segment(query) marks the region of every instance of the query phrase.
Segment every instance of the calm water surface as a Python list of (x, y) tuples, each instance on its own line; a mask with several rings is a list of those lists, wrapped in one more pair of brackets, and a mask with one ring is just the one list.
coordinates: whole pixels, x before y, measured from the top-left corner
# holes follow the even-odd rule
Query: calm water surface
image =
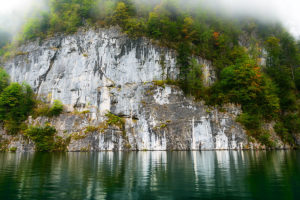
[(48, 153), (0, 153), (0, 199), (6, 200), (23, 199), (39, 199), (43, 200), (50, 199), (300, 199), (300, 151), (207, 151), (205, 152), (114, 152), (90, 153), (64, 153), (60, 154)]

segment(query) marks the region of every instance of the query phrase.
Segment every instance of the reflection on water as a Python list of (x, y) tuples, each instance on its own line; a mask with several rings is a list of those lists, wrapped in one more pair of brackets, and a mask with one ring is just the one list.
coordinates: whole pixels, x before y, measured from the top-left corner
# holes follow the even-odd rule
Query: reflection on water
[(28, 153), (19, 154), (9, 153), (0, 153), (0, 199), (132, 199), (242, 199), (296, 199), (300, 197), (300, 151), (274, 151), (270, 152), (260, 151), (213, 151), (195, 152), (119, 152), (47, 154), (41, 153), (32, 154)]

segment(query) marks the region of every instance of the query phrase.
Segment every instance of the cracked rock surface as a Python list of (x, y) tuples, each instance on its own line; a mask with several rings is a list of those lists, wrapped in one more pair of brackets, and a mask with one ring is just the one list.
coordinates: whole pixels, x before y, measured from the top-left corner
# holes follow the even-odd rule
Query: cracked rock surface
[[(4, 67), (14, 82), (28, 82), (41, 99), (50, 102), (59, 99), (65, 106), (66, 112), (57, 118), (49, 119), (41, 117), (34, 120), (30, 119), (28, 123), (37, 124), (42, 124), (48, 121), (57, 129), (59, 136), (72, 138), (68, 147), (68, 151), (135, 150), (192, 150), (235, 149), (243, 148), (249, 145), (245, 132), (239, 124), (235, 122), (236, 116), (240, 113), (240, 109), (232, 105), (226, 106), (225, 111), (221, 112), (216, 109), (205, 106), (203, 102), (196, 102), (186, 97), (178, 87), (167, 85), (159, 86), (153, 81), (177, 78), (179, 71), (176, 65), (176, 55), (174, 51), (154, 45), (148, 39), (130, 39), (116, 28), (81, 31), (69, 36), (60, 36), (40, 42), (32, 42), (20, 47), (19, 51), (26, 52), (5, 63)], [(199, 58), (198, 62), (203, 65), (204, 85), (211, 85), (215, 79), (215, 74), (210, 62)], [(123, 126), (109, 125), (105, 115), (108, 111), (122, 119)], [(89, 125), (98, 129), (88, 133), (84, 132)], [(85, 135), (79, 138), (71, 137), (75, 134)], [(22, 147), (22, 151), (34, 149)], [(32, 142), (27, 144), (32, 147)], [(82, 111), (90, 111), (83, 114)]]

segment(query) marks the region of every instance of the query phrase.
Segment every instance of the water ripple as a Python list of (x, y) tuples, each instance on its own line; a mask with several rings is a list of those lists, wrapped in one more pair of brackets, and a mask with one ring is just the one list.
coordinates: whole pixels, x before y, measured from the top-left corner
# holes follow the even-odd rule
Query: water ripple
[(213, 151), (197, 152), (192, 152), (117, 152), (83, 153), (0, 153), (0, 199), (6, 200), (23, 199), (112, 199), (233, 199), (296, 199), (300, 197), (300, 151)]

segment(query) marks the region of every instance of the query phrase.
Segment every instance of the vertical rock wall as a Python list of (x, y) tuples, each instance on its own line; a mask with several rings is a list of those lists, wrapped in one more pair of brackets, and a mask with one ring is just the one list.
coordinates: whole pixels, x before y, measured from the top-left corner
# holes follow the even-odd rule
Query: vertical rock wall
[[(30, 84), (39, 97), (50, 103), (57, 99), (65, 105), (67, 113), (53, 119), (48, 119), (41, 117), (35, 120), (28, 120), (33, 124), (42, 124), (49, 120), (57, 129), (60, 136), (72, 138), (68, 147), (69, 151), (130, 150), (185, 150), (234, 149), (243, 148), (248, 143), (245, 133), (239, 124), (234, 121), (240, 110), (233, 106), (227, 106), (226, 111), (221, 112), (214, 108), (209, 108), (201, 102), (196, 102), (186, 97), (178, 87), (158, 83), (157, 81), (177, 78), (179, 71), (176, 65), (176, 55), (174, 51), (153, 45), (150, 41), (142, 38), (133, 40), (124, 35), (116, 28), (82, 31), (70, 36), (59, 36), (39, 43), (33, 42), (22, 46), (19, 50), (22, 54), (7, 62), (4, 66), (14, 82), (21, 82), (25, 81)], [(204, 84), (211, 85), (215, 79), (214, 71), (209, 60), (198, 59), (198, 63), (202, 64)], [(110, 125), (106, 115), (109, 112), (122, 119), (122, 126)], [(98, 127), (95, 131), (85, 133), (88, 126)], [(73, 135), (80, 135), (79, 139)]]

